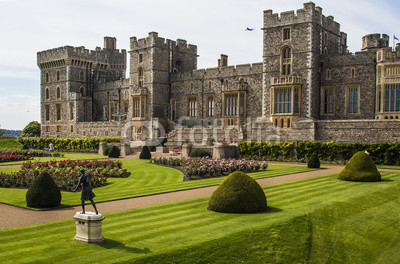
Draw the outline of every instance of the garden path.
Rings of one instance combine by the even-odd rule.
[[[71,218],[76,212],[81,211],[81,206],[77,206],[47,211],[34,211],[27,209],[20,208],[4,204],[0,204],[0,229],[4,229],[56,221]],[[155,205],[177,201],[208,196],[210,196],[218,186],[211,186],[202,188],[153,195],[99,203],[96,204],[100,213],[105,213]],[[287,175],[278,176],[261,179],[256,180],[262,186],[270,185],[321,176],[337,173],[339,173],[342,168],[341,166],[328,166],[324,169]],[[86,209],[88,211],[93,211],[92,206],[87,204]]]

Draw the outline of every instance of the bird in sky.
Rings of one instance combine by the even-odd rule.
[[[255,28],[250,28],[248,27],[247,26],[246,31],[253,31],[254,29]]]

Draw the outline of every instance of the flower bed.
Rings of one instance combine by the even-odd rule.
[[[28,160],[32,158],[30,157],[55,157],[62,156],[62,154],[57,153],[53,153],[35,150],[31,150],[13,149],[0,149],[0,163],[3,162],[10,162],[15,161]]]
[[[22,165],[20,170],[16,172],[8,174],[4,173],[0,173],[0,187],[28,188],[36,177],[44,170],[48,171],[53,178],[60,189],[64,191],[72,191],[77,184],[80,176],[80,170],[83,169],[87,172],[90,172],[92,176],[91,181],[92,187],[98,187],[106,185],[108,177],[127,177],[131,174],[122,168],[122,163],[118,161],[103,160],[99,161],[100,160],[86,161],[88,160],[76,161],[65,160],[63,161],[52,161],[39,163],[37,162],[27,162]]]
[[[31,159],[31,156],[27,155],[11,154],[0,154],[0,163],[4,162],[8,162],[19,161],[27,160]]]
[[[267,162],[263,161],[262,162],[250,160],[240,159],[239,160],[233,159],[214,159],[206,157],[202,158],[164,158],[154,159],[154,163],[157,164],[174,167],[181,167],[183,170],[186,176],[190,178],[194,176],[203,177],[218,177],[223,176],[235,171],[241,171],[247,173],[253,172],[257,172],[262,170],[266,170],[268,166]]]

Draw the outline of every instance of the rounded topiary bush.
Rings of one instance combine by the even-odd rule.
[[[320,163],[318,155],[315,153],[313,153],[308,162],[308,168],[320,168]]]
[[[209,210],[224,213],[252,213],[267,211],[267,202],[265,194],[261,187],[253,178],[242,172],[237,171],[230,174],[219,186],[212,195],[209,201]]]
[[[151,159],[151,153],[148,147],[149,146],[144,145],[146,146],[143,146],[141,152],[139,156],[139,159]]]
[[[108,156],[108,157],[113,158],[119,158],[120,156],[120,149],[116,146],[112,146],[109,151]]]
[[[381,180],[381,176],[376,167],[373,161],[369,155],[362,151],[360,151],[353,155],[353,156],[348,162],[345,167],[340,173],[338,179],[343,180],[349,181],[364,182],[373,182]]]
[[[61,201],[61,193],[58,187],[48,172],[44,171],[37,177],[29,188],[26,194],[26,202],[28,207],[39,208],[47,208],[56,207],[60,205]]]

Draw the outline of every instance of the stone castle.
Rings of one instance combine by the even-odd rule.
[[[125,78],[127,66],[127,51],[117,49],[115,37],[104,37],[104,48],[98,47],[94,50],[69,46],[38,52],[37,62],[41,72],[41,111],[42,137],[123,137],[130,141],[167,137],[168,144],[179,145],[183,142],[211,139],[216,142],[228,140],[234,143],[244,140],[289,141],[380,142],[398,141],[400,124],[400,44],[389,48],[389,36],[384,34],[370,34],[362,38],[362,50],[354,54],[347,51],[347,34],[340,31],[340,26],[332,16],[324,16],[321,8],[310,2],[296,12],[290,11],[277,14],[269,10],[264,11],[263,40],[263,60],[259,63],[232,66],[228,66],[228,57],[222,54],[217,68],[197,69],[197,47],[179,39],[175,41],[159,37],[157,32],[151,32],[146,38],[138,39],[134,36],[130,40],[130,57],[129,78]]]

